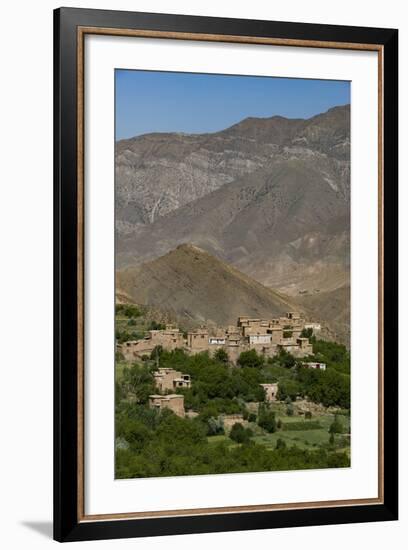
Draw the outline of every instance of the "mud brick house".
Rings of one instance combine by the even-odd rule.
[[[184,347],[184,338],[182,332],[171,325],[166,325],[165,330],[152,330],[148,331],[143,339],[139,340],[128,341],[122,344],[118,344],[117,348],[124,356],[125,360],[130,361],[141,358],[145,355],[150,355],[157,346],[162,346],[164,349],[171,350]]]
[[[265,383],[260,385],[265,391],[265,400],[268,402],[276,401],[277,399],[278,387],[278,383]]]
[[[161,346],[167,350],[184,349],[186,353],[193,354],[208,352],[212,357],[217,350],[222,349],[226,351],[231,362],[235,364],[242,352],[253,349],[266,357],[273,357],[282,351],[290,352],[295,358],[303,358],[313,354],[313,348],[308,338],[302,337],[302,332],[306,326],[305,321],[298,312],[288,312],[286,316],[269,319],[252,318],[245,316],[240,316],[237,321],[237,325],[214,329],[210,329],[204,326],[188,332],[186,338],[178,328],[168,325],[165,330],[153,330],[148,332],[144,339],[118,344],[117,349],[122,353],[126,360],[130,361],[150,354],[156,346]],[[186,387],[187,380],[179,380],[179,387]]]
[[[173,369],[160,368],[158,371],[154,372],[154,376],[156,387],[162,392],[169,391],[173,391],[177,388],[187,388],[191,387],[191,380],[189,374],[184,374],[180,372]]]
[[[149,407],[161,411],[164,409],[168,409],[172,411],[177,415],[181,417],[185,417],[184,400],[184,396],[178,394],[160,395],[156,395],[154,394],[149,396]]]
[[[315,369],[325,371],[326,369],[326,365],[325,363],[315,362],[305,362],[301,364],[303,367],[311,369]]]

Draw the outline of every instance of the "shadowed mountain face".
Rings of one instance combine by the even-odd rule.
[[[159,258],[138,267],[128,268],[117,273],[116,285],[119,293],[125,293],[136,303],[159,307],[182,321],[183,325],[204,323],[222,326],[235,324],[239,315],[267,318],[273,317],[295,308],[292,302],[197,247],[185,244]]]
[[[249,118],[221,132],[202,135],[152,134],[118,142],[116,148],[116,206],[117,264],[119,268],[140,264],[162,255],[184,242],[196,244],[264,284],[295,295],[300,291],[331,290],[347,283],[349,264],[349,106],[334,108],[309,120],[296,120],[274,117],[267,119]]]

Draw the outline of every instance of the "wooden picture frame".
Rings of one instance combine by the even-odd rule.
[[[65,8],[59,8],[54,13],[54,282],[54,536],[57,541],[67,541],[272,528],[280,527],[395,520],[398,512],[397,383],[397,250],[398,72],[398,30],[295,23]],[[378,396],[378,494],[376,498],[323,502],[303,502],[257,506],[242,505],[230,508],[211,508],[128,514],[86,515],[84,500],[84,346],[84,233],[86,226],[84,215],[84,78],[84,37],[90,34],[217,42],[371,51],[377,52],[379,72],[378,86],[379,114],[378,157],[379,221],[378,245],[379,255],[379,279],[378,302],[379,309]]]

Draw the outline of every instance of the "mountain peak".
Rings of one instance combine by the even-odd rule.
[[[197,247],[188,243],[184,243],[163,256],[134,268],[128,268],[117,273],[117,286],[129,295],[135,303],[158,307],[175,315],[189,324],[206,322],[223,326],[235,323],[239,315],[245,315],[268,318],[280,315],[294,308],[292,303],[220,259]]]
[[[181,252],[189,253],[193,252],[198,253],[202,253],[207,254],[203,249],[189,242],[184,242],[177,246],[175,250],[177,250]],[[168,253],[170,254],[176,252],[173,250]]]

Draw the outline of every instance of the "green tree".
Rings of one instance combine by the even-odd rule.
[[[278,438],[277,442],[276,443],[276,450],[286,449],[287,446],[285,441],[281,438]]]
[[[350,375],[350,356],[348,350],[343,344],[317,339],[313,336],[310,340],[313,345],[314,356],[310,359],[318,361],[325,362],[328,370],[333,369],[344,374]]]
[[[262,366],[264,362],[264,358],[257,353],[255,349],[250,349],[252,350],[245,351],[241,353],[237,361],[238,365],[241,367],[258,368]]]
[[[302,338],[308,338],[310,339],[313,335],[313,329],[311,328],[304,328],[301,333],[300,336]]]
[[[134,364],[129,368],[124,370],[122,383],[123,387],[122,390],[126,393],[130,392],[136,395],[136,398],[139,403],[147,403],[149,396],[155,392],[154,378],[148,367],[144,365]]]
[[[244,428],[242,424],[240,423],[235,423],[232,427],[229,435],[230,439],[238,443],[248,443],[253,433],[249,428]]]
[[[292,402],[292,400],[290,396],[287,396],[285,400],[286,406],[286,415],[289,416],[293,416],[294,414],[294,408]]]
[[[123,386],[117,381],[115,381],[115,402],[116,404],[120,402],[123,398],[124,400],[126,396],[123,390]]]
[[[333,453],[329,453],[327,460],[327,467],[330,468],[342,468],[350,466],[350,462],[349,458],[346,453],[331,452]]]
[[[137,306],[129,304],[125,304],[122,309],[122,313],[127,317],[130,318],[137,317],[141,316],[141,312]]]
[[[156,362],[156,366],[158,367],[160,362],[160,358],[163,352],[163,347],[160,345],[154,347],[150,355],[150,359],[155,361]]]
[[[165,330],[166,327],[165,324],[157,322],[153,320],[150,324],[148,328],[148,330]]]
[[[209,417],[207,421],[207,435],[211,436],[212,435],[216,435],[223,434],[224,432],[224,425],[221,417]]]
[[[215,351],[214,358],[218,361],[222,363],[228,363],[229,361],[229,357],[227,352],[222,348],[221,348]]]
[[[288,378],[279,381],[278,392],[276,396],[279,401],[284,401],[289,398],[293,402],[301,392],[302,388],[296,378],[290,379],[292,378]]]
[[[294,356],[289,352],[288,352],[282,348],[281,348],[278,355],[277,359],[280,365],[286,368],[291,368],[295,366],[296,362]]]
[[[263,405],[259,405],[258,421],[258,425],[266,431],[270,433],[274,433],[277,428],[276,421],[276,417],[274,412],[270,411],[270,409]]]
[[[144,338],[144,334],[134,331],[124,331],[120,329],[116,329],[115,334],[116,339],[118,343],[123,343],[127,341],[138,340],[142,339]]]
[[[115,354],[115,362],[125,361],[125,360],[124,356],[122,352],[116,351]]]
[[[343,426],[337,414],[335,417],[332,423],[329,428],[329,433],[332,434],[340,434],[344,432]]]

